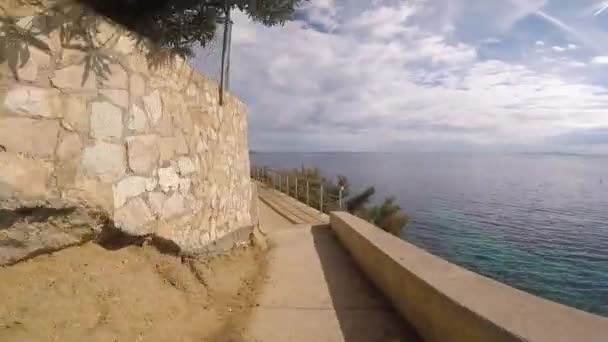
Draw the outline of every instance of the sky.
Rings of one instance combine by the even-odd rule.
[[[418,150],[500,150],[608,153],[608,1],[574,0],[312,0],[298,10],[294,20],[282,26],[268,28],[250,21],[241,12],[234,15],[231,67],[231,90],[249,106],[249,140],[251,149],[259,151],[395,151]],[[194,65],[204,72],[215,66],[206,50],[198,50]]]

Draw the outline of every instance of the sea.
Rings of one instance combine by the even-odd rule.
[[[328,176],[344,175],[348,177],[353,193],[373,185],[376,189],[375,200],[379,202],[387,196],[394,196],[401,207],[412,219],[400,237],[451,262],[529,293],[593,313],[608,317],[608,156],[593,156],[558,154],[426,152],[390,153],[351,153],[343,152],[321,153],[253,152],[251,158],[252,165],[279,168],[318,167]]]

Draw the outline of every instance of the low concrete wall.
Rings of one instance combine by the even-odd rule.
[[[331,226],[352,256],[369,278],[389,299],[404,318],[412,324],[426,341],[484,341],[527,341],[568,342],[591,341],[608,342],[608,319],[588,313],[537,297],[461,268],[389,234],[361,219],[344,212],[333,212],[331,216]]]

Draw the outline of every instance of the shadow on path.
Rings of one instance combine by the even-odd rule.
[[[415,332],[398,314],[387,302],[385,298],[372,285],[358,268],[347,252],[341,245],[331,228],[325,225],[311,227],[315,248],[321,262],[325,278],[345,342],[398,341],[422,341]]]

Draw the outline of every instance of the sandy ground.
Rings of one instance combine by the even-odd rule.
[[[185,259],[162,253],[152,246],[129,246],[113,250],[94,243],[87,243],[0,269],[0,341],[222,341],[238,341],[245,321],[252,307],[266,269],[266,248],[256,247],[235,250],[231,254],[210,259]]]

